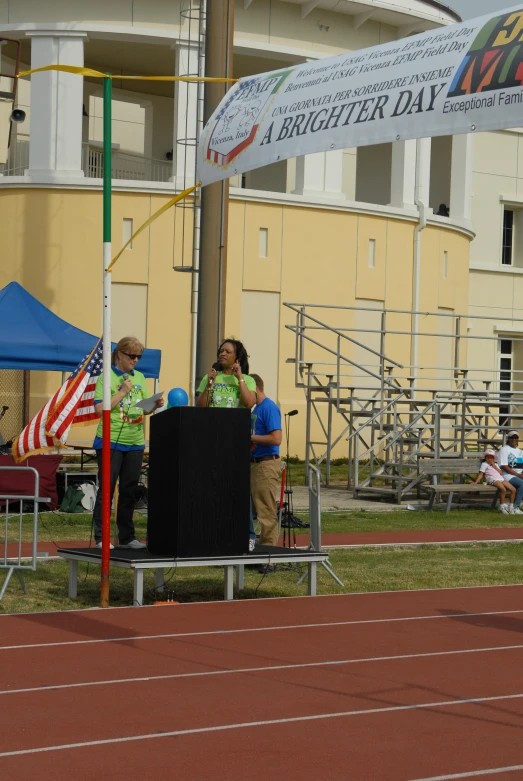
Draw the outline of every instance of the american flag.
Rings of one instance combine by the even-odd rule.
[[[15,461],[19,463],[31,455],[66,444],[70,428],[74,424],[87,422],[98,418],[94,411],[94,397],[97,380],[103,368],[103,343],[101,338],[92,352],[85,357],[67,380],[37,415],[33,418],[13,444],[12,451]]]

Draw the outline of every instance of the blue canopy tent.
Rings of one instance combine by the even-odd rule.
[[[29,293],[18,282],[12,282],[0,291],[0,322],[5,323],[0,333],[0,369],[37,370],[72,372],[97,343],[96,337],[73,326],[57,316]],[[154,349],[146,349],[140,362],[139,369],[146,377],[159,379],[162,351]]]

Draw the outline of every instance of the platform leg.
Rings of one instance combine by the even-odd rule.
[[[143,593],[144,569],[134,569],[134,587],[133,602],[133,606],[138,607],[143,605]]]
[[[342,587],[344,587],[344,583],[341,580],[336,574],[330,566],[330,565],[325,562],[321,562],[322,565],[329,575]]]
[[[305,580],[308,576],[308,570],[305,570],[299,578],[297,582],[296,581],[296,585],[301,585]]]
[[[308,562],[308,595],[315,596],[317,592],[317,562]]]
[[[16,574],[20,583],[23,593],[27,595],[28,591],[23,575],[23,574],[20,570],[16,570]]]
[[[68,591],[68,595],[70,599],[77,599],[78,575],[78,560],[69,559],[69,568]]]
[[[449,514],[451,510],[453,494],[452,492],[449,492],[449,494],[446,509],[446,514]]]
[[[8,569],[7,574],[2,587],[0,591],[0,600],[2,599],[6,591],[14,570],[14,566],[13,568]]]
[[[234,596],[234,565],[228,565],[224,567],[224,599],[228,601],[233,600]]]
[[[244,567],[243,563],[236,566],[236,586],[237,590],[243,590],[245,586],[244,580]]]
[[[164,568],[157,568],[155,571],[155,581],[156,591],[159,595],[164,593]]]

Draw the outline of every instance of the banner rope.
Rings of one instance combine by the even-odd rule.
[[[202,185],[200,181],[193,186],[183,191],[177,195],[159,209],[140,226],[114,257],[106,270],[107,272],[111,272],[113,267],[125,250],[138,235],[150,225],[159,217],[177,203],[185,198]]]
[[[108,74],[89,68],[76,66],[55,64],[57,65],[48,65],[20,72],[18,78],[41,72],[52,70],[95,78],[107,78],[115,80],[131,80],[162,81],[173,82],[177,81],[188,82],[213,82],[220,83],[237,82],[239,79],[228,78],[224,77],[201,77],[188,75],[186,76],[156,76],[122,75]]]

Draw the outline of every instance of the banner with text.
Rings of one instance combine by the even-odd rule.
[[[378,46],[242,79],[227,94],[203,130],[198,151],[198,178],[204,185],[275,162],[310,153],[432,136],[450,135],[523,126],[523,1],[517,7]]]

